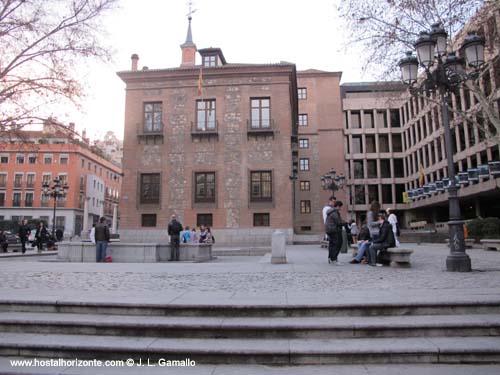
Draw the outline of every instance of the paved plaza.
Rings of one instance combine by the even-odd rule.
[[[327,250],[315,245],[299,245],[287,247],[288,264],[270,264],[270,254],[262,256],[222,256],[209,263],[172,262],[148,264],[114,263],[95,264],[89,263],[58,263],[55,256],[0,257],[0,270],[1,274],[0,299],[6,300],[125,302],[151,304],[173,304],[268,305],[272,304],[297,305],[410,302],[494,301],[500,299],[500,252],[477,249],[467,250],[472,261],[473,273],[450,273],[445,271],[445,262],[448,251],[445,245],[427,244],[405,244],[404,248],[413,248],[412,268],[406,269],[348,264],[352,254],[340,254],[341,265],[327,264]],[[10,373],[111,374],[243,374],[302,374],[306,369],[308,374],[439,374],[500,374],[500,366],[407,365],[329,366],[286,367],[217,365],[200,365],[193,368],[164,369],[159,367],[143,369],[134,368],[80,369],[75,368],[43,369],[11,369],[8,358],[0,358],[0,373]]]

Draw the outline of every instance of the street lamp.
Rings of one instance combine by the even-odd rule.
[[[447,52],[446,32],[441,23],[433,24],[430,32],[422,32],[414,45],[418,59],[410,52],[399,62],[403,82],[410,86],[412,93],[416,91],[418,67],[424,68],[425,78],[419,86],[424,88],[426,92],[435,91],[439,92],[445,143],[445,149],[447,160],[448,177],[450,182],[448,190],[449,210],[449,219],[450,253],[446,260],[447,271],[458,272],[466,272],[471,271],[471,261],[465,250],[464,234],[456,183],[448,108],[449,92],[467,80],[477,78],[479,71],[484,63],[484,49],[485,39],[472,32],[465,38],[462,48],[465,52],[466,59],[460,58],[453,52]],[[467,67],[471,73],[466,72]]]
[[[321,178],[321,183],[324,190],[331,190],[332,194],[342,188],[345,184],[346,180],[345,175],[341,174],[337,176],[336,171],[332,168],[328,173],[324,174]]]
[[[62,182],[59,178],[53,179],[53,184],[51,188],[48,183],[42,184],[43,193],[50,196],[54,199],[53,214],[53,222],[52,235],[55,239],[56,216],[56,203],[59,198],[63,198],[67,195],[68,186],[66,182],[62,186]]]

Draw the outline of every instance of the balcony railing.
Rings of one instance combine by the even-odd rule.
[[[140,143],[143,139],[146,143],[150,140],[152,140],[154,144],[157,141],[161,141],[162,144],[163,142],[163,135],[164,125],[162,122],[160,128],[152,129],[146,128],[145,124],[141,123],[137,123],[139,124],[136,124],[137,130],[137,134]]]
[[[22,182],[19,181],[15,181],[14,184],[14,188],[18,189],[22,188]]]
[[[265,120],[255,120],[249,119],[251,120],[247,120],[247,136],[258,136],[260,135],[265,136],[270,136],[274,137],[275,131],[275,124],[273,119]]]
[[[33,201],[25,201],[25,207],[33,207]]]
[[[12,203],[12,206],[15,207],[21,207],[21,201],[14,200]]]
[[[49,207],[50,203],[49,201],[43,201],[42,199],[41,203],[41,207]]]
[[[33,189],[35,184],[33,183],[35,182],[27,182],[26,184],[26,188],[29,189]]]
[[[59,199],[56,203],[56,207],[66,207],[66,201],[59,201]]]
[[[191,122],[191,135],[194,137],[198,136],[203,137],[209,137],[211,136],[218,137],[218,130],[219,124],[217,120],[214,121],[205,123]]]

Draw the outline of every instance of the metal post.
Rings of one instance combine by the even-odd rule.
[[[53,195],[54,200],[53,213],[53,224],[52,233],[52,237],[55,238],[55,234],[56,220],[56,208],[57,194],[54,190]]]
[[[439,84],[439,91],[441,98],[442,118],[444,130],[445,146],[447,161],[448,176],[450,180],[450,186],[448,191],[449,209],[449,235],[450,253],[446,260],[446,267],[449,272],[471,272],[471,262],[470,257],[466,254],[465,249],[464,232],[463,227],[464,223],[461,219],[461,215],[456,183],[451,134],[449,121],[448,106],[448,93],[443,83]]]

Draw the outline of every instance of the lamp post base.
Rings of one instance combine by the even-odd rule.
[[[471,272],[471,262],[470,257],[464,253],[458,254],[449,255],[446,260],[446,267],[448,272]]]

